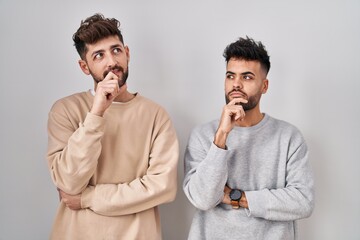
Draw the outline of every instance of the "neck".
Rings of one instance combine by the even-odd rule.
[[[137,94],[133,94],[129,92],[126,89],[126,91],[118,95],[114,100],[114,102],[121,102],[123,103],[128,102],[133,99],[136,95]]]

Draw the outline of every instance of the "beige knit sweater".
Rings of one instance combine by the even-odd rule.
[[[137,239],[161,239],[160,219],[157,205],[175,200],[177,188],[177,166],[179,155],[179,146],[175,130],[167,113],[162,107],[138,94],[128,103],[113,103],[106,111],[103,118],[89,113],[94,96],[89,91],[72,95],[59,100],[54,104],[49,114],[48,125],[48,145],[47,158],[51,176],[56,187],[69,194],[77,194],[82,193],[81,200],[82,210],[75,211],[66,207],[64,203],[60,202],[50,239],[87,239],[124,239],[128,240]]]

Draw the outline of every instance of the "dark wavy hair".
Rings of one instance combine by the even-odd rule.
[[[225,49],[223,55],[228,64],[229,60],[233,58],[238,59],[249,61],[249,60],[254,61],[259,61],[263,69],[265,70],[266,74],[269,72],[270,68],[270,58],[266,50],[264,45],[259,41],[257,42],[247,36],[245,37],[247,38],[241,38],[241,37],[236,41],[228,45]]]
[[[107,37],[115,35],[119,37],[119,39],[123,44],[123,37],[119,28],[120,26],[120,22],[114,18],[106,18],[101,14],[97,13],[92,16],[81,22],[79,29],[74,33],[72,38],[77,51],[81,58],[84,59],[87,52],[86,44],[93,44]]]

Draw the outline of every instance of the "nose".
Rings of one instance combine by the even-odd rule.
[[[116,58],[112,55],[110,54],[107,59],[107,65],[108,67],[112,67],[116,65],[117,63],[117,62]]]
[[[234,89],[238,88],[242,89],[243,88],[243,84],[241,80],[241,77],[236,77],[233,82],[233,87]]]

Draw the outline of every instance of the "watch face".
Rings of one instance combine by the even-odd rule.
[[[241,195],[241,191],[237,189],[233,189],[232,191],[231,189],[230,195],[230,199],[233,200],[238,200],[240,199],[242,194]]]

